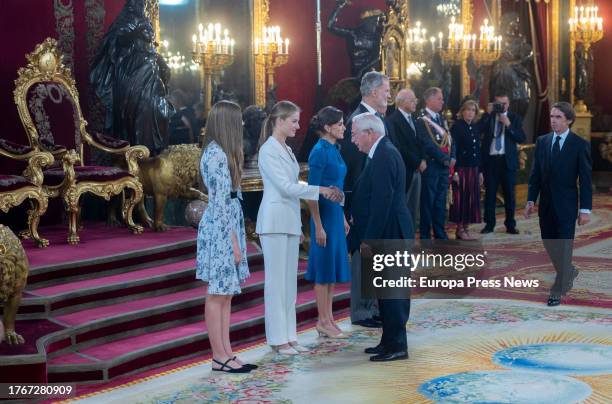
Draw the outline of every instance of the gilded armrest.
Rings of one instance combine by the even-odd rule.
[[[124,154],[129,147],[130,146],[128,141],[116,139],[110,136],[105,135],[97,132],[91,134],[87,132],[83,131],[83,136],[87,143],[95,147],[100,150],[110,153],[117,154]]]
[[[13,159],[18,160],[26,160],[30,158],[35,152],[34,148],[29,146],[18,144],[4,139],[0,139],[0,155]]]
[[[146,146],[139,145],[129,147],[125,153],[125,157],[128,165],[128,171],[133,175],[137,177],[139,173],[139,169],[138,160],[145,159],[149,157],[150,153]]]
[[[48,152],[34,152],[28,162],[28,167],[24,171],[22,175],[35,185],[40,187],[43,183],[43,167],[50,166],[54,162],[54,158],[52,154]]]

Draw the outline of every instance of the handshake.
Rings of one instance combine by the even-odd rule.
[[[338,188],[334,186],[327,187],[321,186],[319,188],[319,193],[324,197],[334,202],[338,202],[340,203],[344,201],[344,193]]]

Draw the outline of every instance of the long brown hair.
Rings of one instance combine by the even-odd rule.
[[[241,182],[243,161],[244,157],[243,152],[243,139],[242,116],[241,109],[239,105],[233,102],[223,100],[214,104],[208,115],[205,128],[203,150],[214,140],[220,146],[226,155],[232,180],[232,189],[237,190]]]
[[[292,102],[287,100],[283,100],[276,103],[273,107],[268,116],[264,121],[261,132],[260,136],[259,145],[260,146],[272,135],[276,122],[278,118],[286,119],[292,114],[297,112],[301,112],[301,110],[297,105]]]

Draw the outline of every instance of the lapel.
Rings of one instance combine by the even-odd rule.
[[[291,169],[292,178],[297,178],[299,171],[299,166],[297,163],[289,146],[287,146],[289,153],[285,149],[276,139],[271,136],[271,140],[270,140],[273,144],[278,156],[285,164],[287,166]],[[290,157],[293,156],[293,159]]]
[[[413,128],[405,117],[402,112],[398,109],[395,113],[396,115],[395,119],[399,121],[400,124],[403,129],[402,132],[406,132],[407,130],[407,134],[412,136],[416,136],[416,128]],[[413,120],[413,126],[414,124],[414,118]]]
[[[551,153],[552,143],[552,139],[554,135],[554,133],[549,133],[547,137],[544,142],[545,148],[544,155],[545,157],[544,162],[545,166],[544,164],[545,171],[548,171],[551,165],[550,163]]]

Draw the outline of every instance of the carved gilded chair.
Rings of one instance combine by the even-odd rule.
[[[82,194],[91,193],[109,200],[111,196],[127,191],[123,200],[122,216],[131,232],[137,235],[143,231],[142,226],[134,224],[132,216],[133,208],[143,197],[142,185],[138,178],[138,160],[149,157],[149,150],[143,146],[130,146],[128,142],[119,140],[97,133],[88,133],[86,129],[87,122],[83,118],[78,99],[78,92],[70,71],[62,62],[62,57],[57,48],[57,40],[48,37],[44,42],[36,46],[34,51],[26,56],[28,61],[27,67],[19,69],[14,96],[20,118],[27,133],[30,144],[34,149],[51,152],[62,165],[45,170],[43,187],[50,197],[62,197],[69,217],[69,227],[68,244],[79,244],[78,221],[80,208],[79,201]],[[123,157],[127,168],[85,165],[86,146],[93,147],[100,151]]]
[[[38,233],[38,225],[41,217],[48,208],[48,198],[42,187],[43,181],[43,167],[51,165],[54,159],[50,153],[35,151],[33,147],[17,144],[0,138],[0,156],[14,160],[26,162],[27,166],[22,175],[16,175],[0,174],[0,210],[6,213],[12,208],[20,205],[26,200],[30,200],[32,206],[28,211],[28,230],[21,235],[31,239],[40,247],[48,247],[48,240],[41,238]]]

